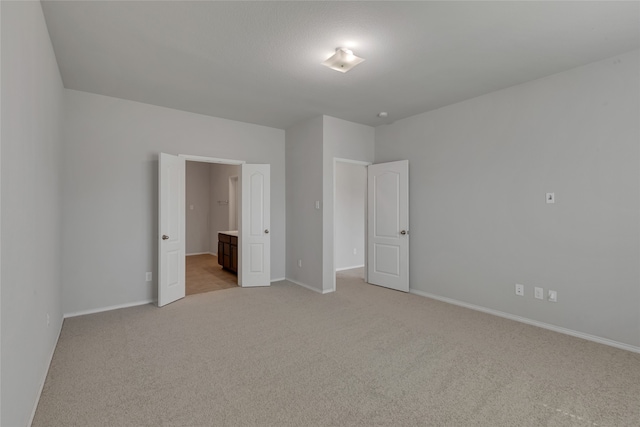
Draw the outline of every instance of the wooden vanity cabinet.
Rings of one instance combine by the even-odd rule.
[[[237,236],[230,235],[222,233],[218,233],[218,264],[224,268],[237,273],[238,258],[237,243]]]

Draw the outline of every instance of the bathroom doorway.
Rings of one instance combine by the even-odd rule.
[[[187,161],[185,170],[186,202],[185,226],[186,228],[185,293],[189,295],[231,288],[238,286],[237,268],[233,268],[229,263],[223,266],[224,257],[219,250],[226,247],[228,252],[230,247],[219,245],[219,234],[224,233],[223,239],[231,241],[229,233],[234,234],[237,243],[238,206],[238,177],[240,166],[234,165],[193,161]]]

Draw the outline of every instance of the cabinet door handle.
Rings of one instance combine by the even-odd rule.
[[[162,236],[162,240],[166,240],[170,238],[168,237],[170,236],[164,235]]]
[[[265,229],[264,233],[265,231],[265,234],[269,234],[269,229]]]
[[[399,233],[402,235],[406,235],[407,233],[407,231],[405,230],[403,230]]]

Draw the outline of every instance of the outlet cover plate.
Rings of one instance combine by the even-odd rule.
[[[524,285],[520,284],[516,284],[515,287],[515,291],[516,295],[520,296],[524,296]]]
[[[548,301],[553,302],[557,302],[557,292],[555,291],[549,290],[548,295]]]
[[[534,290],[534,297],[537,299],[543,300],[544,298],[544,292],[543,288],[539,287],[535,287]]]

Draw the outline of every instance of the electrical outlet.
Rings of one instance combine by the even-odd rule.
[[[515,287],[515,291],[516,295],[520,296],[524,296],[524,285],[520,284],[516,284]]]
[[[543,300],[544,298],[544,292],[543,288],[539,287],[535,287],[534,290],[534,297],[537,299]]]
[[[354,248],[353,250],[353,254],[356,255],[357,253],[357,248]]]
[[[299,268],[303,267],[302,266],[302,260],[300,259],[298,259],[297,263]]]
[[[548,295],[548,301],[553,302],[557,302],[557,292],[552,290],[549,290]]]
[[[146,282],[148,282],[152,281],[152,272],[146,272],[145,278]]]
[[[50,326],[50,315],[48,313],[46,314],[47,326]]]

